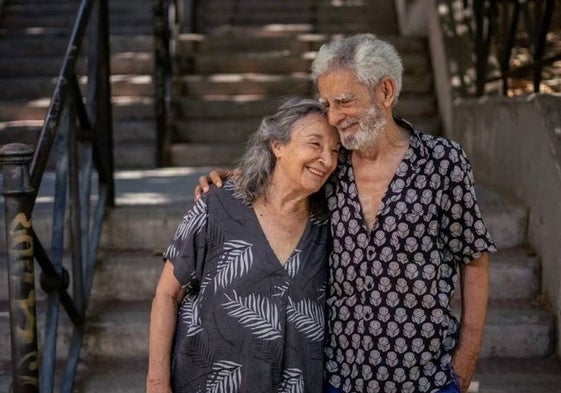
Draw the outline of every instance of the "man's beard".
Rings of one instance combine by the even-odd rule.
[[[341,142],[344,147],[349,150],[361,150],[375,146],[378,139],[381,134],[382,129],[386,126],[387,122],[381,111],[376,107],[372,107],[358,120],[359,129],[355,134],[345,135],[343,134],[342,129],[349,124],[345,122],[339,127],[337,127],[341,138]]]

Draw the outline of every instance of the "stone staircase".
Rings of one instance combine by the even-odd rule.
[[[93,289],[85,342],[82,352],[75,392],[137,392],[143,389],[147,363],[149,315],[150,303],[162,266],[160,255],[170,240],[185,210],[192,202],[190,194],[199,175],[208,169],[169,168],[156,170],[118,172],[116,178],[118,207],[108,213],[105,225]],[[553,317],[540,302],[539,258],[527,245],[525,239],[527,211],[523,206],[510,202],[486,188],[477,191],[487,225],[501,251],[491,259],[491,296],[481,360],[476,378],[481,393],[498,393],[559,392],[561,384],[561,365],[550,357],[552,350]],[[0,285],[0,371],[0,392],[6,392],[9,381],[9,334],[7,304],[7,285]],[[50,204],[39,202],[34,215],[34,225],[44,243],[50,238]],[[69,338],[68,321],[62,316],[58,357],[64,360]],[[53,177],[48,175],[39,195],[52,195]],[[5,265],[0,267],[0,282],[7,282]],[[44,293],[38,288],[39,310],[45,298]],[[0,249],[5,249],[5,238],[0,239]],[[1,222],[0,231],[4,234],[4,221]],[[44,325],[40,314],[38,326]]]
[[[201,8],[199,34],[184,34],[179,38],[177,64],[182,73],[175,80],[175,128],[169,158],[174,166],[229,165],[239,155],[246,137],[255,130],[260,118],[278,104],[280,97],[295,94],[314,95],[307,71],[315,50],[332,34],[340,32],[374,31],[394,43],[403,55],[406,68],[404,89],[397,112],[423,129],[438,132],[439,128],[426,40],[418,38],[399,38],[394,24],[395,14],[387,1],[371,1],[368,9],[335,7],[326,2],[307,0],[268,1],[236,1],[206,0]],[[136,169],[116,173],[117,206],[107,215],[88,317],[87,334],[81,355],[75,392],[143,392],[147,365],[148,327],[150,303],[162,266],[159,256],[170,240],[185,210],[192,202],[191,194],[198,176],[207,172],[206,168],[181,167],[156,170],[140,168],[153,167],[154,132],[150,74],[152,65],[150,22],[134,23],[116,16],[135,5],[120,0],[112,0],[112,57],[116,153],[117,165]],[[482,354],[474,384],[481,393],[518,393],[561,392],[561,364],[551,357],[553,320],[540,295],[540,259],[526,243],[527,208],[493,193],[492,188],[482,188],[478,194],[486,222],[501,252],[491,257],[491,298]],[[8,0],[0,45],[0,66],[0,143],[9,135],[25,136],[32,144],[38,123],[44,115],[50,91],[36,86],[50,84],[57,71],[47,72],[47,64],[61,61],[71,24],[62,16],[76,4],[67,2]],[[0,393],[7,392],[11,375],[7,303],[7,273],[5,263],[0,266]],[[46,197],[35,208],[33,219],[36,230],[45,245],[50,242],[52,208]],[[51,17],[38,19],[50,23],[44,36],[29,36],[20,27],[29,17],[17,17],[24,9],[40,15],[55,5]],[[69,338],[68,320],[62,315],[58,359],[65,359]],[[47,197],[53,193],[53,175],[48,173],[38,195]],[[6,250],[4,220],[0,215],[0,250]],[[46,297],[37,285],[40,310]],[[149,1],[139,0],[148,11],[141,17],[149,18]],[[30,69],[21,75],[11,63]],[[27,87],[37,90],[38,94],[26,92]],[[43,325],[43,316],[39,314],[39,327]]]
[[[396,113],[413,121],[419,128],[438,133],[439,125],[426,39],[398,37],[395,10],[382,0],[336,6],[330,2],[317,0],[262,1],[252,0],[238,1],[208,0],[203,2],[198,14],[200,34],[183,34],[178,38],[176,64],[177,75],[174,80],[174,128],[167,157],[169,166],[209,165],[218,166],[230,166],[240,155],[247,137],[256,130],[263,115],[271,113],[282,97],[293,95],[314,96],[314,89],[309,77],[309,68],[317,49],[335,33],[373,32],[394,43],[402,55],[405,65],[404,88]]]
[[[80,2],[75,0],[4,0],[4,12],[0,25],[0,145],[14,141],[35,144],[51,98]],[[133,2],[122,0],[110,0],[109,5],[110,18],[111,80],[113,103],[115,154],[116,166],[122,168],[153,168],[156,164],[156,135],[154,115],[152,74],[153,70],[152,5],[151,0],[140,0]],[[84,75],[85,61],[81,58],[79,62],[79,74]],[[79,76],[80,84],[85,84],[86,76]]]

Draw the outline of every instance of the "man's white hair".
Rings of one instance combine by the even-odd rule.
[[[377,38],[371,34],[360,34],[347,37],[336,37],[329,42],[322,45],[311,66],[312,78],[316,85],[319,78],[326,73],[339,68],[349,68],[355,74],[359,81],[363,83],[373,92],[379,81],[385,77],[391,77],[396,83],[396,102],[401,90],[403,69],[401,58],[393,45]]]

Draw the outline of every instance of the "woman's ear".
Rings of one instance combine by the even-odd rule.
[[[283,146],[281,142],[277,140],[271,142],[271,146],[273,154],[274,154],[277,159],[280,158],[281,154],[281,147]]]

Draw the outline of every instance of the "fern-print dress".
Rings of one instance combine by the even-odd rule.
[[[172,384],[174,392],[218,392],[222,393],[255,392],[322,392],[325,288],[329,240],[329,223],[311,218],[293,254],[285,264],[281,264],[267,242],[253,209],[232,196],[232,184],[228,182],[222,190],[214,188],[206,195],[186,214],[164,256],[173,263],[175,275],[182,285],[192,289],[180,305],[172,355]]]

